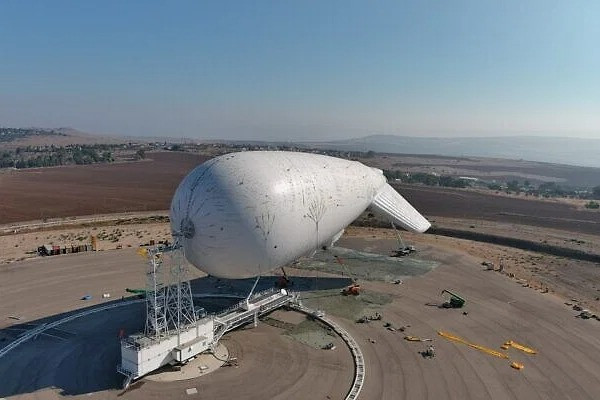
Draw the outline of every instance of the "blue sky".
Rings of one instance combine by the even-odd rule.
[[[336,139],[384,133],[412,136],[467,136],[544,135],[600,138],[600,1],[459,1],[305,1],[241,2],[99,1],[7,1],[0,1],[0,126],[68,126],[92,132],[114,134],[243,139]]]

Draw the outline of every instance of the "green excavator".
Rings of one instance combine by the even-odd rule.
[[[459,295],[446,289],[444,289],[441,293],[442,297],[446,292],[449,296],[450,294],[450,299],[441,305],[445,308],[461,308],[465,305],[466,301],[466,300]]]

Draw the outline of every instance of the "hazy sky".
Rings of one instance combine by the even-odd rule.
[[[265,2],[243,1],[50,1],[0,0],[0,126],[69,126],[93,132],[122,134],[254,139],[336,139],[382,133],[418,136],[552,135],[600,138],[600,1],[528,0],[474,1],[281,1]]]

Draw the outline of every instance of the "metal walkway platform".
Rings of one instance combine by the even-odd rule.
[[[265,314],[296,300],[298,296],[284,289],[270,289],[255,294],[248,301],[244,300],[214,316],[214,323],[213,346],[217,344],[220,339],[225,333],[251,322],[256,322],[259,317]]]

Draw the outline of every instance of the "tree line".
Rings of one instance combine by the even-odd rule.
[[[512,180],[504,183],[479,181],[476,185],[479,187],[484,187],[490,190],[499,191],[505,191],[508,193],[524,193],[536,197],[569,197],[585,199],[595,199],[600,200],[600,185],[594,187],[586,190],[577,190],[570,188],[563,187],[555,182],[543,182],[536,186],[532,184],[527,180],[520,182],[516,180]],[[397,170],[384,170],[384,174],[388,180],[394,180],[398,179],[404,183],[446,187],[463,188],[473,185],[468,180],[444,175],[438,175],[422,172],[405,172]],[[588,208],[600,208],[600,205],[592,201],[585,206]]]
[[[469,182],[467,180],[445,175],[437,175],[419,172],[407,173],[396,170],[384,170],[384,174],[388,180],[400,179],[404,183],[417,183],[424,184],[428,186],[436,186],[460,188],[465,188],[469,186]]]
[[[50,130],[31,128],[6,128],[0,127],[0,142],[10,142],[32,136],[67,136],[63,133],[52,130]]]
[[[81,165],[99,163],[109,163],[114,161],[113,153],[109,145],[82,145],[56,146],[35,146],[19,147],[12,151],[6,150],[0,153],[0,168],[15,168],[20,169],[56,166],[74,164]]]

